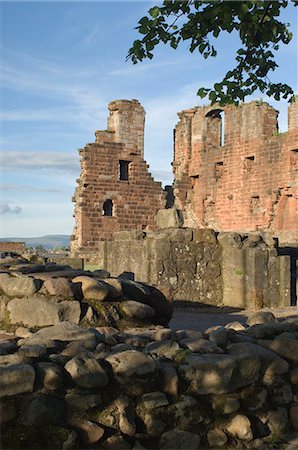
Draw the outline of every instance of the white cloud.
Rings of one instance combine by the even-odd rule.
[[[5,171],[10,172],[37,171],[43,170],[48,171],[59,171],[73,174],[79,171],[79,156],[73,153],[46,152],[42,152],[33,151],[29,152],[9,151],[2,159],[2,167]]]
[[[0,203],[0,215],[13,214],[19,214],[22,212],[22,208],[19,206],[10,207],[9,204],[5,203]]]
[[[56,193],[63,194],[64,192],[63,190],[52,188],[45,188],[32,186],[24,185],[6,184],[2,184],[4,185],[0,185],[0,191],[8,192],[9,191],[19,191],[23,193],[25,192],[28,193],[40,192],[51,193]]]

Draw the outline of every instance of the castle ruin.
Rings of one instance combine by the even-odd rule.
[[[185,226],[204,228],[212,228],[217,231],[234,231],[242,233],[260,231],[269,231],[282,242],[288,244],[298,243],[298,101],[292,103],[288,110],[288,132],[279,134],[277,120],[278,112],[266,103],[255,101],[247,104],[221,107],[215,106],[199,107],[183,111],[178,114],[180,120],[175,129],[174,172],[174,189],[176,206],[183,212]]]
[[[158,210],[165,206],[165,195],[159,182],[155,182],[148,170],[149,166],[144,159],[144,131],[145,111],[138,101],[116,100],[109,104],[108,130],[104,131],[95,131],[96,142],[85,146],[85,148],[80,150],[81,162],[81,173],[73,200],[75,204],[75,227],[71,242],[71,250],[73,254],[88,258],[93,256],[98,258],[99,242],[112,239],[113,233],[117,231],[136,229],[141,230],[156,229],[155,218]]]

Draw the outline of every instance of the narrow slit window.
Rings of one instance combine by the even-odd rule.
[[[298,170],[298,149],[294,149],[292,150],[291,151],[291,167],[293,168],[297,168]]]
[[[113,201],[111,199],[107,199],[103,204],[102,216],[113,216]]]
[[[260,197],[256,195],[257,196],[252,196],[251,199],[251,212],[253,213],[257,213],[259,212],[260,204]]]
[[[129,178],[129,165],[131,161],[121,160],[119,160],[118,171],[118,176],[119,180],[123,181],[127,181]]]
[[[221,160],[220,162],[216,162],[215,165],[215,171],[214,175],[217,182],[221,177],[222,177],[224,168],[223,166],[223,162]]]

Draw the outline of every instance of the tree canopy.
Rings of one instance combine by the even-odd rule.
[[[155,47],[162,42],[176,49],[181,42],[188,41],[190,53],[198,52],[206,59],[210,57],[216,57],[217,52],[213,43],[223,32],[238,33],[242,46],[236,51],[236,66],[227,72],[221,81],[215,83],[212,89],[201,87],[197,93],[201,98],[208,97],[212,104],[216,102],[222,105],[230,103],[237,104],[258,89],[263,93],[276,100],[285,99],[292,100],[294,92],[290,86],[284,83],[275,83],[270,80],[269,73],[275,70],[278,66],[275,60],[275,53],[279,48],[280,44],[288,44],[292,38],[288,23],[284,23],[278,19],[282,9],[287,8],[289,0],[271,1],[228,1],[220,0],[210,1],[188,0],[166,0],[161,5],[150,8],[147,15],[140,19],[136,28],[143,37],[134,41],[132,47],[128,50],[127,60],[131,60],[134,64],[147,58],[152,59]],[[298,0],[291,0],[294,6],[298,6]]]

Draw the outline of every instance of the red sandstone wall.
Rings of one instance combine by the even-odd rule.
[[[0,241],[0,252],[12,252],[20,254],[24,253],[26,251],[26,247],[25,243],[21,242],[4,242]]]
[[[154,229],[157,210],[165,206],[165,195],[162,190],[161,183],[155,182],[148,171],[148,166],[143,159],[143,144],[145,111],[137,101],[118,100],[109,104],[110,114],[107,131],[96,131],[96,144],[87,144],[85,148],[80,151],[82,171],[74,197],[76,222],[71,244],[72,254],[88,255],[92,253],[96,254],[100,241],[111,239],[114,231],[131,230]],[[119,161],[129,161],[128,180],[119,180]],[[102,216],[103,204],[108,199],[113,202],[113,216]]]
[[[196,108],[179,113],[180,120],[176,127],[175,136],[174,171],[175,179],[174,186],[177,206],[183,211],[186,225],[213,228],[219,231],[233,231],[246,232],[259,230],[271,231],[283,241],[298,243],[298,100],[289,107],[289,128],[287,133],[278,134],[277,125],[277,112],[266,103],[253,102],[236,107],[228,106],[224,108],[210,107]],[[220,110],[224,112],[224,140],[221,136],[222,119],[220,117]]]

